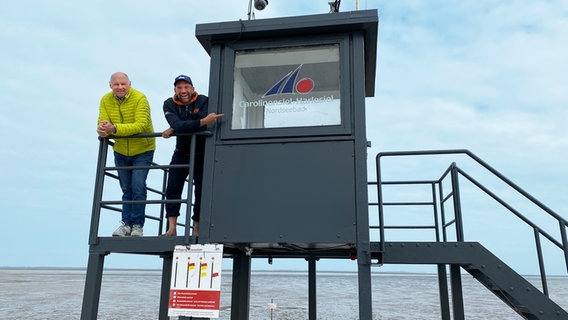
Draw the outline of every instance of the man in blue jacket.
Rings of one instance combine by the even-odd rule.
[[[185,75],[178,75],[174,81],[174,96],[164,101],[163,109],[167,122],[171,126],[162,133],[162,137],[168,138],[177,133],[190,133],[205,130],[207,126],[215,124],[218,118],[224,114],[208,113],[208,97],[197,93],[189,76]],[[195,186],[194,193],[194,202],[192,219],[194,223],[193,228],[193,236],[198,236],[202,186],[205,136],[197,136],[195,150],[194,182]],[[166,195],[166,200],[180,200],[189,170],[189,166],[185,168],[170,168],[167,182]],[[177,136],[176,147],[171,160],[170,165],[189,164],[190,158],[191,135]],[[168,227],[165,236],[177,236],[176,227],[177,219],[180,214],[181,203],[166,203],[166,216],[168,220]]]

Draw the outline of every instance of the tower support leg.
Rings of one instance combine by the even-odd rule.
[[[233,257],[232,293],[231,302],[231,320],[249,320],[250,290],[251,266],[251,257],[247,255],[243,254],[241,255],[237,255]]]
[[[104,264],[105,253],[89,253],[87,269],[83,299],[81,314],[81,320],[97,319],[102,279]]]
[[[317,293],[316,286],[316,258],[312,257],[307,259],[308,261],[308,289],[309,315],[308,320],[317,320],[317,296],[316,291]]]

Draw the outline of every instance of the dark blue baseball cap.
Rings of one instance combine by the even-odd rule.
[[[192,81],[190,77],[186,75],[180,75],[176,77],[174,81],[174,87],[179,81],[183,81],[187,82],[193,86]]]

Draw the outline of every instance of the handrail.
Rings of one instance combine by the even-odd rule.
[[[455,149],[453,150],[435,150],[413,151],[404,151],[382,152],[377,154],[376,158],[378,167],[380,157],[389,156],[402,156],[425,155],[434,155],[457,154],[463,154],[467,155],[492,173],[524,196],[545,211],[558,220],[564,220],[566,225],[568,226],[568,221],[567,221],[537,199],[507,178],[502,174],[467,149]]]
[[[125,167],[107,167],[106,163],[108,155],[108,147],[114,145],[112,139],[161,137],[162,132],[152,132],[126,136],[120,136],[112,135],[104,137],[98,137],[100,143],[97,164],[97,172],[95,180],[95,190],[93,200],[93,210],[91,218],[91,225],[89,239],[89,245],[98,244],[98,233],[101,209],[107,209],[117,211],[122,210],[110,205],[141,203],[150,204],[161,204],[160,217],[146,215],[146,218],[159,221],[159,227],[162,231],[163,221],[163,206],[167,203],[183,203],[187,200],[186,217],[185,226],[191,225],[191,201],[193,190],[193,184],[189,183],[186,199],[176,200],[165,200],[166,174],[170,168],[176,168],[187,167],[187,165],[160,165],[153,163],[149,166]],[[146,187],[149,191],[157,193],[161,195],[161,200],[142,200],[120,201],[103,201],[103,188],[105,176],[109,176],[116,179],[117,175],[109,173],[109,171],[141,169],[140,168],[152,170],[159,169],[164,170],[165,174],[162,183],[161,191]],[[189,174],[188,181],[192,182],[195,162],[194,158],[196,141],[196,136],[211,136],[212,132],[206,130],[189,133],[175,133],[171,136],[191,136],[192,141],[190,153]],[[190,244],[190,237],[189,228],[185,227],[185,232],[185,243]]]
[[[120,139],[127,138],[138,138],[157,137],[161,137],[163,133],[159,132],[153,132],[151,133],[143,133],[127,136],[114,135],[110,135],[105,137],[97,137],[100,139],[112,139],[116,138]],[[173,133],[172,136],[194,136],[192,135],[199,136],[211,136],[212,132],[208,130],[201,130],[203,131],[198,131],[190,133]]]
[[[435,150],[380,152],[376,157],[378,207],[380,228],[380,249],[384,250],[384,229],[389,227],[384,226],[384,213],[383,206],[387,204],[383,202],[382,185],[389,184],[413,184],[417,181],[394,181],[383,182],[381,176],[381,165],[380,161],[382,157],[391,156],[412,156],[435,155],[463,154],[468,156],[535,205],[537,206],[550,216],[558,221],[560,230],[561,241],[558,240],[511,206],[469,175],[452,163],[439,180],[437,180],[440,190],[440,202],[442,212],[444,208],[443,203],[451,198],[454,198],[454,220],[446,223],[444,213],[442,213],[442,228],[444,232],[444,241],[446,241],[445,232],[446,227],[455,224],[458,241],[463,241],[463,227],[461,219],[461,212],[459,194],[459,188],[457,176],[462,175],[477,187],[515,215],[533,229],[537,253],[539,267],[543,288],[543,292],[548,296],[548,291],[544,266],[544,262],[540,239],[541,235],[563,251],[567,270],[568,268],[568,244],[566,232],[568,221],[538,200],[467,149],[457,149],[455,150]],[[446,178],[449,173],[452,181],[452,189],[447,197],[444,197],[442,191],[442,181]],[[413,226],[406,226],[410,228]]]
[[[471,182],[491,197],[504,207],[514,214],[524,222],[532,228],[537,230],[554,244],[562,249],[562,244],[555,239],[536,224],[522,214],[517,210],[500,198],[494,193],[488,189],[462,170],[458,169],[459,173],[465,177]]]

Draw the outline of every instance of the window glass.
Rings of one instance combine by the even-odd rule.
[[[250,50],[240,50],[235,52],[233,111],[231,126],[233,130],[244,129],[318,126],[341,125],[340,99],[339,44],[324,45]]]

